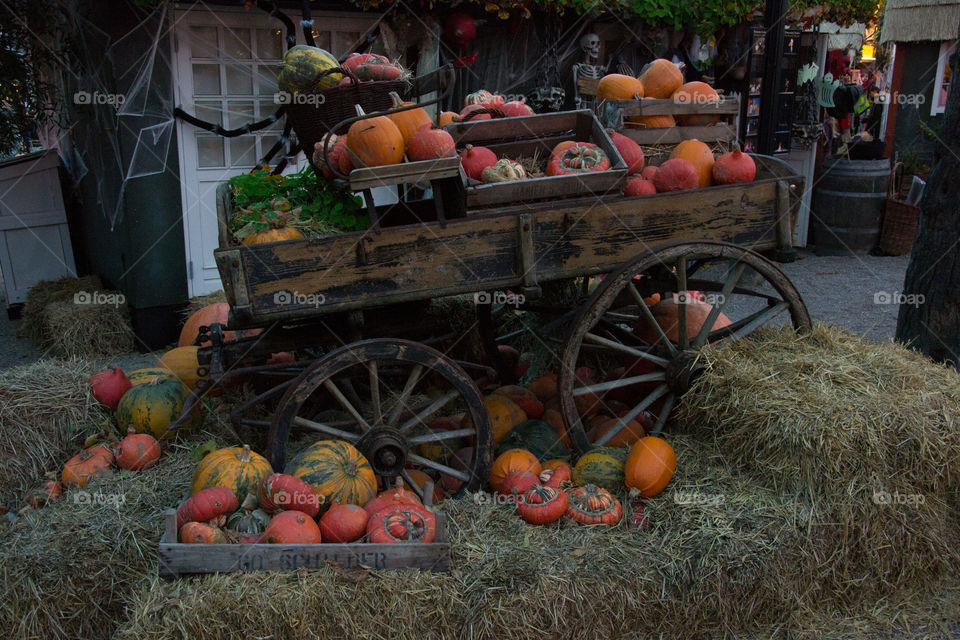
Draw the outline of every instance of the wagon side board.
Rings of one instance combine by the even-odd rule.
[[[158,575],[165,578],[194,574],[261,571],[271,570],[290,571],[302,568],[320,568],[333,565],[346,569],[367,568],[376,570],[397,569],[417,569],[436,572],[445,572],[450,570],[450,546],[446,532],[446,516],[442,513],[436,513],[437,525],[436,541],[428,543],[374,544],[370,543],[286,545],[272,544],[181,544],[176,539],[175,512],[169,511],[167,517],[168,522],[172,513],[174,521],[172,538],[169,527],[159,544],[159,558]]]
[[[802,178],[794,176],[638,198],[596,197],[499,208],[489,214],[477,212],[442,226],[435,224],[411,225],[311,239],[239,247],[217,251],[226,290],[233,309],[232,326],[264,325],[277,320],[303,319],[335,312],[466,293],[509,288],[612,271],[624,262],[657,245],[677,240],[711,240],[732,242],[758,251],[774,248],[778,243],[778,228],[794,224]],[[518,217],[526,213],[533,228],[522,234],[518,231]],[[791,197],[778,197],[778,182],[785,183]],[[533,242],[533,263],[520,245]]]

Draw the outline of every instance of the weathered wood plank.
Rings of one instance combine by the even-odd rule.
[[[346,569],[364,567],[378,570],[415,569],[438,572],[445,572],[450,570],[450,545],[447,538],[445,513],[437,513],[437,541],[432,543],[380,544],[367,543],[288,545],[264,544],[214,544],[208,545],[172,543],[165,538],[159,543],[159,577],[171,578],[183,575],[268,570],[292,571],[302,568],[321,568],[332,564]]]
[[[709,114],[738,114],[740,108],[738,99],[734,97],[727,97],[718,102],[690,103],[677,102],[671,99],[654,99],[646,98],[639,100],[623,100],[607,101],[608,108],[619,109],[624,117],[635,116]]]
[[[366,167],[354,169],[350,174],[350,184],[352,190],[357,191],[382,186],[388,186],[406,183],[423,183],[438,179],[459,176],[460,159],[456,157],[414,162],[405,162],[400,164],[375,167]]]
[[[624,128],[619,132],[642,145],[667,144],[676,144],[685,140],[694,138],[704,142],[731,142],[737,140],[738,134],[733,126],[721,123],[713,126],[691,126],[646,128],[628,123],[624,123]]]
[[[589,125],[582,124],[593,115],[588,111],[569,111],[559,113],[486,120],[452,124],[444,127],[453,137],[458,148],[468,144],[482,144],[482,141],[520,139],[533,139],[565,132],[575,135]]]

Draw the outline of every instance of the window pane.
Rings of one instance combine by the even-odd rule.
[[[258,86],[258,94],[264,96],[268,95],[270,96],[277,91],[277,77],[279,70],[279,66],[269,66],[260,64],[256,68],[256,78]]]
[[[281,106],[277,104],[272,100],[267,101],[261,101],[259,104],[259,113],[257,117],[258,121],[265,119],[276,111]],[[282,130],[283,126],[283,118],[281,117],[269,127],[265,130]]]
[[[271,29],[269,30],[261,29],[256,30],[257,38],[257,57],[262,60],[278,60],[282,58],[283,52],[283,37],[282,30],[278,29]]]
[[[331,48],[331,32],[327,31],[318,31],[314,30],[314,38],[316,46],[329,52]]]
[[[195,27],[190,27],[191,55],[195,58],[216,58],[219,50],[218,41],[218,35],[216,27]]]
[[[195,108],[195,113],[196,117],[207,122],[218,124],[222,126],[223,122],[222,117],[222,104],[218,101],[197,101]]]
[[[257,162],[256,153],[256,136],[242,136],[229,139],[231,163],[231,166],[236,167],[253,168]]]
[[[236,29],[224,28],[224,42],[223,57],[237,59],[250,59],[252,55],[251,49],[250,30],[246,29]]]
[[[209,167],[220,167],[225,165],[224,158],[223,138],[216,136],[202,136],[197,138],[198,158],[198,165],[200,168]]]
[[[227,118],[228,122],[227,129],[236,129],[254,120],[254,106],[252,102],[248,103],[244,102],[231,102],[228,106],[228,111]]]
[[[333,45],[333,49],[329,51],[338,57],[345,54],[354,43],[360,38],[360,32],[337,32]]]
[[[231,95],[252,95],[252,67],[244,65],[242,66],[227,66],[226,71],[227,93]]]
[[[219,95],[221,91],[220,82],[220,69],[219,65],[193,64],[194,95]]]

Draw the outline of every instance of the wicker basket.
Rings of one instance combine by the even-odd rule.
[[[880,242],[880,248],[886,255],[897,256],[911,253],[913,245],[920,213],[920,207],[908,204],[899,198],[899,183],[902,178],[902,163],[896,163],[891,171],[886,208],[883,220]]]
[[[351,78],[353,83],[322,89],[317,89],[305,95],[316,98],[312,99],[300,98],[285,107],[287,116],[307,157],[311,156],[315,144],[338,123],[356,116],[355,106],[359,105],[367,114],[392,108],[393,103],[389,93],[394,92],[403,95],[409,84],[406,80],[359,82],[351,71],[341,68],[328,69],[324,74],[340,73]]]

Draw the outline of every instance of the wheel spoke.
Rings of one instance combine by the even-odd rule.
[[[639,321],[640,317],[636,315],[619,312],[608,311],[604,313],[604,316],[609,318],[614,321],[624,321],[629,322],[635,324]]]
[[[418,413],[402,424],[399,428],[400,433],[405,433],[418,424],[426,424],[426,421],[454,399],[459,396],[459,392],[455,389],[448,392],[433,402],[423,410]]]
[[[642,401],[618,420],[617,424],[606,432],[595,442],[595,446],[604,446],[608,442],[622,430],[626,424],[632,420],[660,397],[669,391],[666,384],[661,384]]]
[[[653,315],[648,306],[632,281],[628,283],[628,290],[639,306],[643,313],[646,320],[655,330],[659,336],[659,340],[657,344],[661,343],[665,344],[670,354],[675,356],[678,351],[671,341],[667,337],[663,329],[656,320]]]
[[[648,360],[662,366],[666,366],[670,362],[666,359],[622,344],[602,337],[589,332],[584,335],[584,340],[617,351]]]
[[[740,321],[738,326],[717,342],[717,344],[724,344],[738,340],[749,334],[754,330],[767,322],[789,308],[790,304],[786,302],[785,301],[758,312]]]
[[[741,262],[734,265],[729,274],[720,292],[720,299],[718,305],[714,305],[694,341],[694,347],[700,348],[704,345],[715,322],[726,305],[732,291],[741,277],[746,267],[745,263]]]
[[[671,411],[676,398],[675,394],[671,392],[666,397],[664,400],[664,404],[656,423],[650,433],[655,435],[660,433]]]
[[[476,435],[476,430],[472,428],[466,428],[455,430],[434,432],[413,437],[407,439],[408,444],[412,446],[452,439],[468,436]]]
[[[374,425],[381,425],[383,421],[382,418],[382,410],[380,402],[380,394],[378,368],[377,360],[373,360],[368,363],[369,375],[369,380],[371,392],[371,400],[373,412],[373,419]]]
[[[665,372],[656,372],[647,374],[600,383],[592,385],[575,388],[572,393],[573,397],[604,391],[642,382],[661,381],[665,380],[666,376]]]
[[[359,438],[358,434],[342,430],[327,424],[318,422],[297,416],[293,418],[293,424],[300,427],[326,434],[336,438],[346,440],[350,442],[356,442]]]
[[[331,379],[327,378],[322,384],[337,400],[341,405],[354,419],[361,427],[365,431],[369,431],[371,427],[348,399],[344,395]]]
[[[687,308],[684,304],[680,304],[678,310],[678,333],[680,350],[689,348],[689,337],[687,331]],[[681,297],[680,300],[684,302],[689,302],[687,299],[687,276],[686,272],[687,266],[686,256],[684,255],[679,258],[677,265],[678,293]]]
[[[424,369],[424,365],[418,364],[412,368],[400,396],[388,417],[387,423],[391,425],[395,424],[401,412],[405,406]]]
[[[407,469],[403,469],[401,472],[401,475],[406,482],[409,487],[413,490],[422,501],[424,497],[424,493],[422,488],[415,482]]]
[[[410,453],[406,456],[409,461],[420,465],[429,467],[456,478],[464,482],[470,482],[471,476],[467,472],[461,471],[415,454]]]

